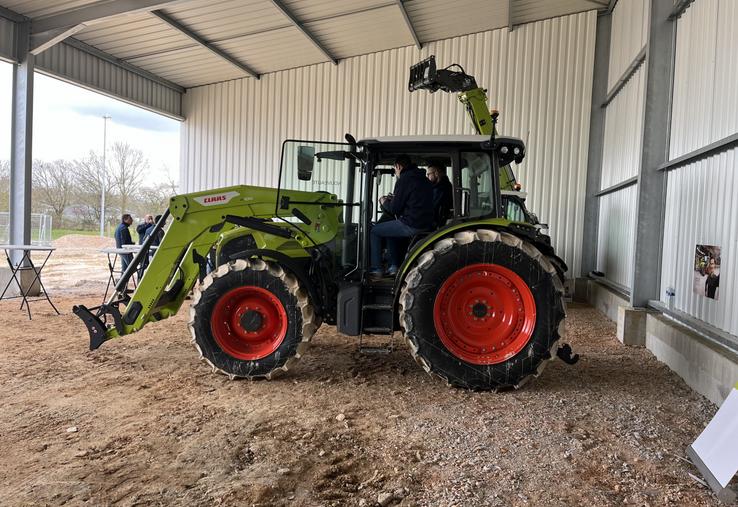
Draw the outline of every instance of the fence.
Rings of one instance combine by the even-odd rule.
[[[31,216],[31,244],[35,245],[46,246],[51,245],[52,237],[52,215],[34,213]],[[0,244],[7,244],[9,241],[9,212],[0,212]]]

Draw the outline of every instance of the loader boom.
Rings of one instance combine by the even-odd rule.
[[[488,107],[486,89],[479,87],[474,77],[467,74],[460,65],[455,64],[443,69],[437,69],[434,54],[410,68],[410,77],[408,88],[410,92],[417,90],[427,90],[433,93],[439,90],[450,93],[458,93],[458,99],[465,107],[468,116],[477,134],[490,136],[497,135],[491,112]],[[500,186],[501,190],[515,191],[517,182],[512,168],[508,165],[499,168]],[[451,70],[454,66],[459,70]]]
[[[146,253],[148,244],[144,244],[142,251],[129,266],[116,287],[115,294],[102,306],[89,309],[81,305],[74,307],[74,311],[86,324],[90,333],[90,349],[96,348],[106,340],[138,331],[148,323],[168,318],[176,313],[196,282],[206,276],[208,255],[222,234],[236,227],[244,227],[249,230],[260,248],[275,250],[298,250],[297,255],[308,256],[306,249],[335,239],[341,205],[333,194],[282,190],[250,186],[235,186],[209,191],[175,196],[171,199],[168,214],[172,217],[172,221],[136,289],[129,299],[126,293],[127,282]],[[283,202],[293,201],[300,204],[285,207],[276,205],[278,198]],[[283,219],[301,215],[302,223]],[[280,222],[272,221],[273,217],[284,220]]]

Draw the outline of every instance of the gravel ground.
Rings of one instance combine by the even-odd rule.
[[[575,367],[553,361],[540,378],[518,391],[496,394],[466,392],[449,388],[422,372],[403,345],[389,355],[361,355],[356,342],[323,325],[303,361],[288,375],[271,382],[228,381],[198,361],[186,328],[187,308],[173,319],[148,326],[137,334],[108,343],[96,352],[88,352],[86,330],[70,311],[72,303],[98,304],[100,296],[63,295],[57,291],[54,299],[64,314],[53,316],[43,303],[34,303],[34,321],[28,321],[15,302],[0,302],[3,349],[0,364],[0,394],[3,400],[0,422],[0,505],[313,505],[506,505],[717,505],[715,497],[687,474],[697,472],[683,457],[685,447],[698,435],[717,408],[689,388],[646,350],[622,347],[614,336],[614,325],[593,309],[581,306],[570,307],[567,339],[583,357]],[[65,252],[58,252],[57,265],[48,272],[63,268]]]

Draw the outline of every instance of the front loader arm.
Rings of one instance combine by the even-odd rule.
[[[465,107],[468,116],[477,134],[491,136],[497,134],[491,112],[488,107],[487,90],[478,86],[474,77],[467,74],[461,66],[455,64],[443,69],[436,69],[435,55],[432,55],[424,60],[410,67],[410,78],[408,86],[410,92],[417,90],[427,90],[433,93],[439,90],[450,93],[458,93],[458,99]],[[500,168],[500,186],[502,190],[515,190],[517,181],[511,167],[507,165]],[[450,70],[456,66],[458,70]]]
[[[171,199],[168,213],[173,219],[136,289],[129,299],[126,293],[127,283],[146,253],[148,245],[144,243],[141,253],[135,258],[121,278],[112,297],[100,307],[88,309],[81,305],[74,307],[74,311],[87,325],[90,336],[90,348],[95,349],[109,339],[138,331],[148,323],[164,319],[176,314],[196,282],[204,276],[209,252],[222,234],[236,227],[248,227],[276,245],[288,239],[305,248],[332,240],[335,236],[338,226],[336,195],[296,191],[290,191],[248,186],[238,186],[211,191],[176,196]],[[310,228],[304,223],[272,222],[270,218],[294,216],[296,207],[291,205],[284,209],[275,209],[278,196],[300,203],[297,213],[310,223]]]

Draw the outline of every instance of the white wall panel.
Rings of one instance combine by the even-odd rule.
[[[642,63],[637,71],[608,105],[606,109],[601,181],[601,189],[607,188],[639,174],[643,128],[643,111],[645,91],[645,68]]]
[[[667,288],[675,288],[674,307],[734,335],[738,334],[738,282],[736,253],[738,245],[738,149],[734,148],[670,171],[667,180],[667,195],[661,280],[662,300],[668,303],[665,293]],[[735,84],[738,80],[738,62],[735,57],[738,46],[738,3],[733,0],[699,0],[692,3],[677,21],[676,54],[670,140],[670,158],[674,159],[738,132],[738,95],[735,91]],[[720,245],[722,260],[718,301],[694,292],[702,288],[694,273],[695,249],[696,244]]]
[[[732,334],[738,334],[738,235],[738,147],[669,172],[668,179],[661,281],[662,287],[662,300],[668,303],[665,293],[667,288],[675,288],[674,307]],[[718,300],[712,300],[694,292],[695,278],[693,271],[696,244],[716,245],[721,247],[721,263]]]
[[[427,44],[421,51],[408,47],[343,60],[339,65],[321,64],[264,75],[261,80],[237,80],[188,90],[184,102],[186,120],[182,129],[181,184],[184,192],[242,183],[276,186],[281,142],[287,138],[341,140],[346,131],[356,136],[473,133],[464,109],[451,94],[407,91],[408,67],[430,54],[436,54],[439,65],[460,64],[489,90],[490,106],[501,109],[501,132],[523,138],[528,146],[528,159],[516,169],[529,196],[529,207],[551,226],[552,241],[571,268],[570,276],[578,275],[580,265],[596,14],[591,12],[524,25],[512,32],[502,29]]]
[[[15,60],[15,23],[0,16],[0,57],[9,60]]]
[[[608,77],[608,90],[611,89],[645,45],[647,41],[650,1],[646,0],[618,0],[612,14],[610,57]]]
[[[605,274],[606,279],[627,288],[632,288],[632,268],[634,260],[634,241],[636,208],[637,186],[631,186],[612,193],[604,195],[600,199],[597,259],[597,270]]]
[[[116,65],[65,43],[60,43],[36,56],[36,67],[58,77],[135,104],[153,111],[175,116],[181,116],[181,95],[178,91]]]
[[[736,55],[738,48],[738,3],[734,0],[698,0],[693,3],[678,20],[670,148],[670,158],[673,159],[725,137],[738,132],[738,94],[735,87],[738,82],[738,59]]]

